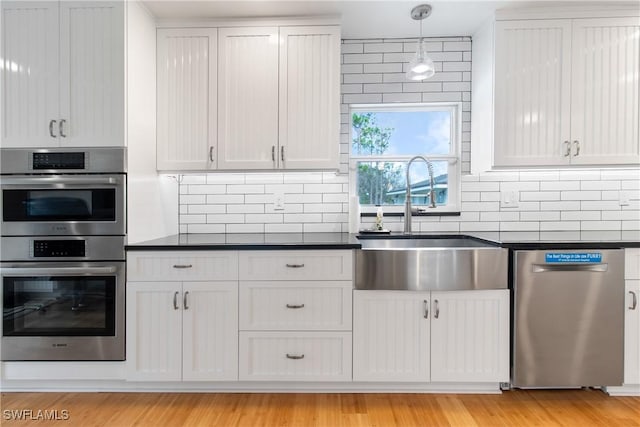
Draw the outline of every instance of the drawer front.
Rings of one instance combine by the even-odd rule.
[[[239,355],[239,379],[249,381],[351,381],[351,332],[240,332]]]
[[[237,280],[238,274],[238,257],[237,252],[216,251],[183,251],[175,252],[159,251],[139,252],[127,253],[127,280],[134,281],[162,281]]]
[[[640,279],[640,248],[625,248],[625,279],[638,280]]]
[[[267,281],[246,281],[240,283],[240,330],[351,330],[352,282],[346,281],[273,282]]]
[[[352,250],[309,250],[287,251],[266,251],[244,251],[240,253],[240,280],[352,280]]]

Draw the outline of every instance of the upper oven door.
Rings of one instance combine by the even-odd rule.
[[[7,236],[48,235],[126,235],[125,184],[125,174],[106,175],[25,175],[3,176],[0,188],[2,193],[1,234]]]

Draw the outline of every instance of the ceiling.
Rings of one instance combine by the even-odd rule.
[[[158,0],[142,0],[152,14],[159,19],[208,19],[213,20],[241,18],[279,18],[311,16],[338,17],[342,20],[342,38],[395,38],[416,37],[419,32],[419,24],[412,20],[409,14],[413,7],[426,1],[417,0],[401,0],[367,1],[361,0],[341,1],[319,0],[202,0],[198,1]],[[496,1],[474,0],[437,0],[427,2],[433,6],[432,15],[423,22],[424,36],[455,36],[472,35],[479,27],[495,10],[504,8],[566,6],[581,7],[585,5],[594,6],[605,3],[609,7],[614,4],[626,5],[639,3],[632,1],[621,1],[617,2],[580,0],[568,1],[534,0],[504,0]]]

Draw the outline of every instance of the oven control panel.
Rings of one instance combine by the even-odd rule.
[[[32,155],[33,170],[68,169],[80,170],[85,169],[85,152],[34,152]]]
[[[86,245],[84,240],[79,240],[34,240],[33,243],[32,256],[35,258],[57,258],[80,257],[86,257]]]

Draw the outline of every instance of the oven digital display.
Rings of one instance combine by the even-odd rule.
[[[33,153],[33,169],[36,170],[63,169],[85,169],[85,152],[77,152],[55,153],[45,152],[43,153]]]
[[[33,240],[33,257],[38,258],[45,257],[49,258],[72,257],[86,257],[86,246],[84,240]]]

